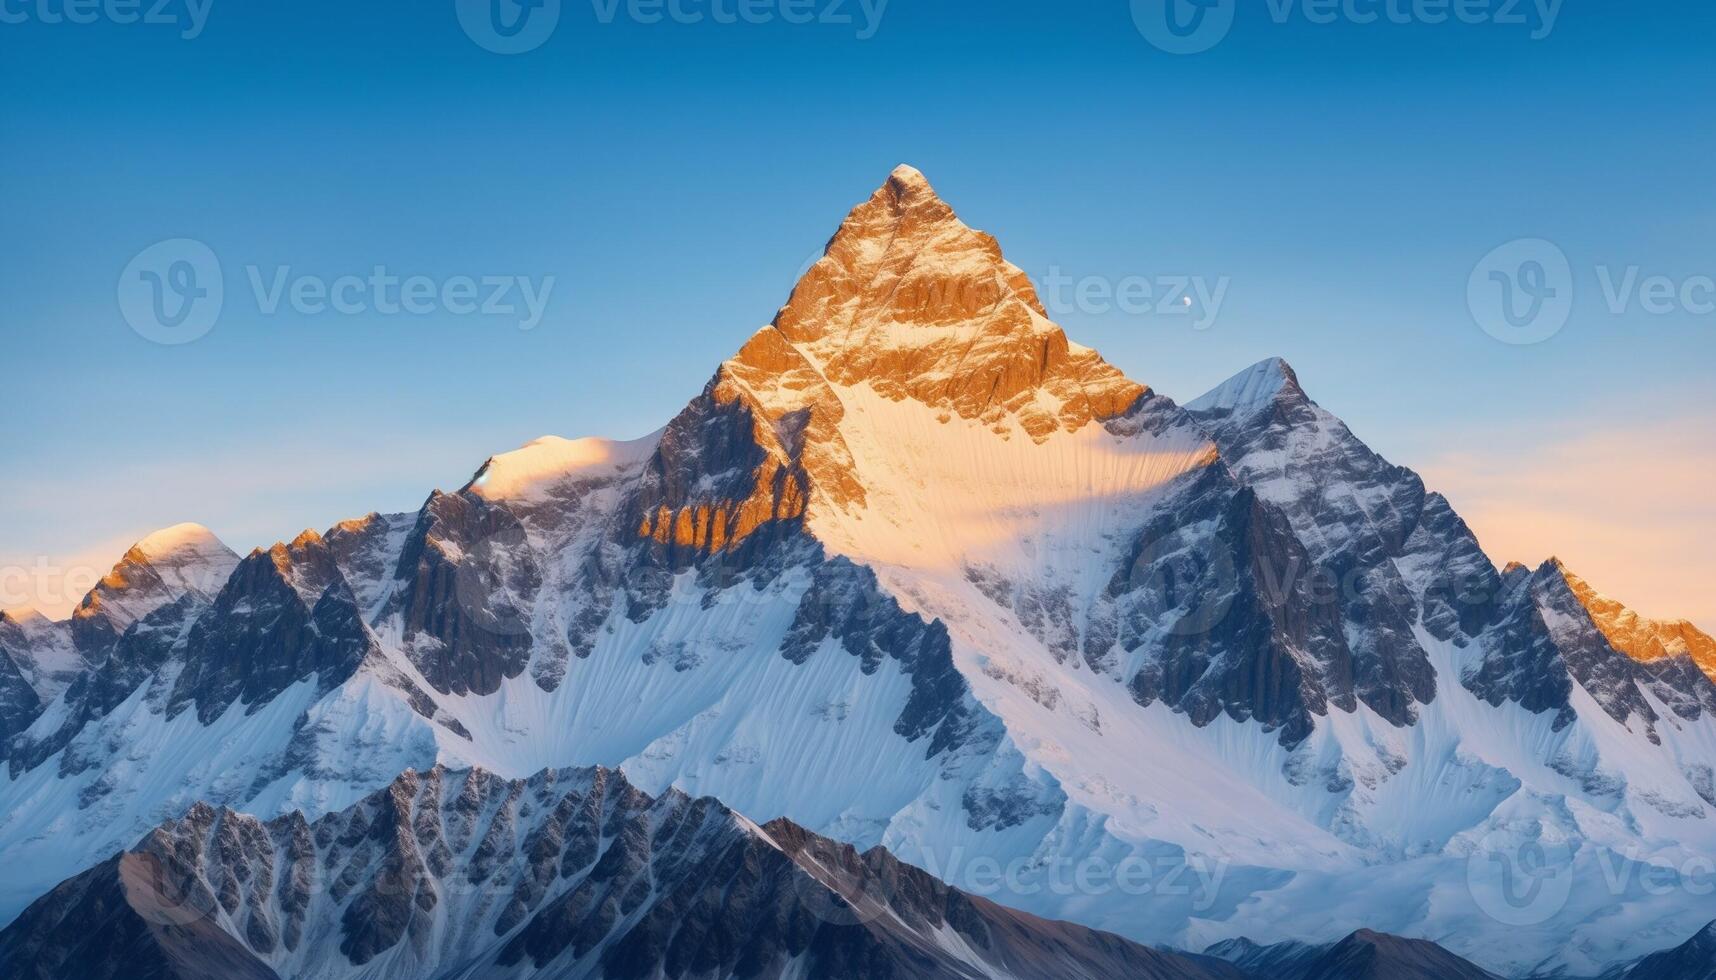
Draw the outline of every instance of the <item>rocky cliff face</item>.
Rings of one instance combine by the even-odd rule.
[[[1468,687],[1491,702],[1516,701],[1536,712],[1554,712],[1557,726],[1571,725],[1577,718],[1572,693],[1576,685],[1616,722],[1633,729],[1654,743],[1660,743],[1661,706],[1683,720],[1696,722],[1716,708],[1716,690],[1689,654],[1640,659],[1614,646],[1609,634],[1620,623],[1639,623],[1638,617],[1615,601],[1598,599],[1593,615],[1594,592],[1557,560],[1550,560],[1533,573],[1515,565],[1505,575],[1505,619],[1491,640],[1489,654],[1467,678]],[[1635,629],[1622,635],[1636,640],[1643,632]]]
[[[13,738],[0,741],[0,753],[14,773],[35,767],[63,750],[90,721],[104,717],[168,664],[197,616],[211,603],[237,565],[237,557],[202,526],[185,524],[154,533],[133,546],[80,604],[66,624],[35,623],[30,630],[13,632],[0,627],[0,642],[8,642],[19,661],[58,665],[54,669],[32,671],[39,697],[35,710],[13,725]],[[61,759],[61,771],[79,771],[86,763],[69,754]],[[60,708],[49,715],[47,708],[58,700]]]
[[[1278,549],[1263,555],[1279,581],[1303,580],[1330,597],[1325,604],[1338,606],[1350,650],[1353,695],[1396,725],[1413,720],[1417,705],[1435,699],[1434,668],[1414,633],[1425,597],[1415,593],[1399,566],[1410,542],[1420,548],[1435,548],[1440,554],[1466,543],[1457,537],[1462,528],[1446,528],[1441,536],[1429,530],[1417,541],[1428,501],[1422,481],[1408,470],[1388,464],[1356,439],[1344,424],[1309,400],[1289,366],[1278,360],[1258,364],[1187,407],[1210,432],[1235,475],[1258,496],[1284,513],[1305,549],[1304,557]]]
[[[1628,969],[1617,973],[1617,980],[1705,980],[1716,973],[1716,923],[1712,923],[1680,945],[1643,958]]]
[[[210,601],[239,561],[236,556],[207,529],[195,524],[182,524],[154,533],[133,546],[75,609],[70,624],[79,649],[90,663],[99,663],[117,640],[136,622],[187,595]]]
[[[778,331],[765,327],[720,368],[703,393],[666,427],[641,479],[625,523],[647,544],[653,561],[670,569],[687,567],[706,554],[728,552],[744,565],[797,528],[815,491],[832,506],[843,507],[863,503],[863,489],[851,476],[851,458],[836,428],[844,410],[826,381]]]
[[[1263,947],[1246,941],[1234,941],[1213,946],[1207,953],[1233,964],[1252,976],[1274,980],[1499,980],[1496,976],[1430,942],[1386,935],[1361,929],[1337,943],[1320,946],[1292,942]]]
[[[0,960],[9,976],[37,980],[77,977],[92,980],[279,980],[278,974],[259,961],[247,948],[205,917],[178,915],[175,906],[181,895],[161,890],[176,887],[191,870],[182,864],[163,865],[153,856],[119,855],[54,889],[32,908],[28,922],[0,933]]]
[[[43,705],[42,699],[18,661],[8,649],[0,648],[0,740],[5,740],[28,727],[39,714]]]
[[[1312,595],[1309,580],[1281,577],[1278,563],[1308,567],[1309,559],[1281,511],[1235,483],[1224,471],[1211,468],[1137,535],[1123,565],[1095,605],[1085,640],[1087,663],[1102,671],[1126,662],[1129,691],[1142,707],[1161,701],[1185,714],[1192,724],[1205,727],[1220,718],[1259,722],[1269,731],[1279,730],[1282,744],[1295,747],[1308,737],[1318,716],[1355,707],[1353,662],[1337,607]]]
[[[184,667],[168,703],[170,711],[194,703],[200,720],[209,723],[237,702],[256,709],[300,681],[314,679],[321,690],[330,690],[347,680],[376,648],[364,622],[358,602],[323,537],[307,531],[292,542],[256,551],[238,565],[206,614],[199,617],[188,633]]]
[[[88,663],[73,644],[68,623],[53,621],[30,608],[0,612],[0,656],[11,663],[10,669],[26,682],[44,703],[52,701],[88,668]]]
[[[520,675],[528,662],[531,643],[528,605],[541,585],[541,573],[520,522],[510,511],[473,494],[435,493],[425,505],[405,545],[387,612],[399,616],[406,650],[414,666],[437,691],[454,694],[493,694],[504,679]]]
[[[1699,671],[1716,681],[1716,639],[1702,632],[1687,620],[1667,621],[1652,620],[1641,616],[1618,601],[1602,594],[1563,566],[1561,570],[1569,588],[1612,648],[1642,663],[1656,664],[1677,658],[1687,658]]]
[[[884,398],[913,400],[964,418],[996,425],[1012,417],[1033,439],[1123,414],[1145,391],[1090,350],[1073,344],[1048,318],[1027,275],[1005,260],[994,238],[965,226],[916,169],[902,165],[870,199],[853,210],[829,244],[825,256],[811,267],[773,322],[784,338],[802,349],[837,384],[871,383]]]
[[[1288,365],[1267,360],[1182,408],[1067,340],[991,237],[966,227],[917,172],[904,167],[851,213],[772,323],[752,336],[662,430],[631,442],[548,437],[487,460],[463,488],[431,494],[416,514],[367,516],[239,558],[187,527],[138,545],[66,623],[21,640],[0,622],[0,718],[13,729],[0,796],[0,851],[18,872],[0,884],[0,917],[15,915],[54,883],[98,863],[195,802],[259,814],[255,860],[290,878],[275,818],[303,811],[302,828],[366,802],[404,768],[481,767],[505,782],[569,766],[618,766],[654,801],[678,788],[867,849],[881,845],[961,885],[958,855],[985,855],[1020,868],[1012,905],[1153,942],[1203,945],[1224,938],[1335,940],[1361,927],[1440,937],[1488,967],[1597,973],[1647,950],[1625,923],[1645,916],[1685,936],[1708,919],[1685,895],[1607,894],[1600,853],[1656,867],[1716,853],[1716,687],[1700,668],[1703,639],[1632,616],[1556,566],[1498,572],[1449,502],[1373,451],[1307,394]],[[341,898],[327,924],[245,896],[261,878],[234,875],[231,934],[274,968],[314,949],[385,966],[426,935],[445,950],[447,894],[412,889],[409,900]],[[1483,914],[1467,872],[1474,853],[1544,840],[1578,842],[1581,889],[1538,930],[1524,935]],[[510,953],[520,970],[609,950],[625,889],[587,893]],[[472,840],[440,851],[415,826],[428,799],[413,789],[395,819],[364,818],[403,870],[484,862]],[[1202,888],[1070,896],[1051,886],[1066,869],[1130,858],[1178,881],[1222,867]],[[545,913],[561,885],[507,880],[520,905],[506,936]],[[54,635],[92,669],[40,670]],[[677,925],[657,921],[646,949],[669,948]],[[745,933],[769,951],[791,937]],[[439,802],[436,835],[456,830]]]
[[[1126,977],[1201,980],[1236,976],[1220,963],[1164,954],[1077,926],[1040,920],[964,894],[876,848],[862,853],[780,819],[760,828],[713,800],[673,792],[651,798],[608,769],[548,771],[523,780],[439,769],[408,773],[351,808],[310,821],[295,813],[269,822],[201,805],[150,833],[139,845],[56,888],[0,934],[0,967],[10,976],[272,977],[276,976],[717,978],[844,977],[947,978]]]

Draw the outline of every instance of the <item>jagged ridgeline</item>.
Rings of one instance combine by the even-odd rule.
[[[118,905],[129,868],[164,867],[176,890],[210,898],[205,918],[163,929],[120,913],[111,934],[176,964],[190,943],[228,967],[317,976],[430,975],[472,964],[505,976],[590,975],[799,976],[861,956],[929,956],[936,976],[1103,976],[1145,944],[1283,955],[1289,940],[1343,963],[1382,956],[1435,965],[1443,953],[1503,975],[1594,975],[1697,939],[1712,915],[1695,887],[1643,888],[1716,855],[1716,644],[1690,625],[1641,618],[1558,563],[1498,569],[1446,499],[1377,454],[1309,396],[1286,363],[1266,360],[1183,406],[1126,376],[1051,322],[1028,277],[905,166],[848,215],[782,307],[663,429],[635,441],[547,438],[485,461],[465,487],[431,494],[416,514],[369,515],[241,557],[192,524],[141,541],[63,624],[20,612],[0,618],[0,922],[0,948],[40,959]],[[818,871],[827,842],[885,879],[926,873],[901,926],[833,938],[786,904],[759,903],[742,923],[690,887],[716,861],[740,861],[748,895]],[[1491,858],[1545,845],[1565,850],[1566,884],[1523,930],[1487,869]],[[615,799],[584,784],[620,773],[636,799],[620,816],[552,818],[566,800]],[[404,901],[366,899],[370,882],[418,862],[432,880]],[[1084,870],[1146,869],[1141,886],[1052,887]],[[356,871],[306,898],[291,890],[297,862]],[[485,871],[494,883],[479,910],[444,884]],[[693,812],[713,836],[690,858],[677,851]],[[984,888],[977,856],[1015,871],[1001,891]]]

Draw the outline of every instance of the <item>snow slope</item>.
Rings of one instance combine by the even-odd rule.
[[[1335,942],[1364,927],[1436,941],[1492,971],[1593,973],[1683,941],[1710,921],[1694,873],[1716,855],[1716,689],[1687,648],[1662,640],[1644,656],[1617,637],[1645,629],[1559,568],[1497,570],[1447,503],[1312,401],[1284,362],[1262,362],[1182,409],[1067,339],[992,239],[963,225],[918,172],[903,167],[850,215],[783,307],[663,430],[631,443],[547,438],[488,460],[463,489],[431,495],[416,515],[371,515],[240,558],[186,528],[132,551],[78,613],[101,656],[6,745],[0,792],[0,850],[13,872],[0,895],[2,917],[200,802],[270,818],[301,811],[311,820],[352,806],[408,768],[477,767],[511,780],[570,766],[618,766],[645,793],[704,793],[759,821],[777,817],[862,847],[880,844],[969,893],[1150,942],[1197,948],[1222,940]],[[1521,868],[1544,879],[1522,908],[1504,888]]]

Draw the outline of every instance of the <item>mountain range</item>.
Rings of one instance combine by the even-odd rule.
[[[63,623],[18,611],[0,620],[0,965],[23,976],[1212,977],[1710,976],[1716,836],[1716,642],[1687,623],[1644,619],[1558,563],[1497,568],[1447,500],[1373,451],[1307,394],[1284,361],[1264,361],[1184,406],[1132,380],[1051,322],[1029,278],[906,166],[847,216],[783,306],[663,429],[635,441],[546,438],[487,460],[458,491],[432,493],[415,514],[371,514],[239,557],[199,525],[177,525],[138,542]]]

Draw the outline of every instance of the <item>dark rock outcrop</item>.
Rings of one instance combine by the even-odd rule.
[[[321,690],[330,690],[351,676],[375,647],[355,600],[323,538],[307,531],[292,542],[254,552],[238,566],[208,612],[193,625],[187,639],[185,664],[169,703],[170,710],[195,702],[199,719],[210,723],[236,701],[258,708],[300,680],[315,676]]]
[[[51,891],[0,935],[0,974],[26,977],[273,978],[268,962],[294,964],[282,973],[340,974],[387,957],[389,976],[521,978],[596,975],[621,980],[777,977],[790,968],[803,977],[962,980],[997,977],[1169,980],[1242,980],[1243,974],[1223,961],[1161,952],[1079,926],[1043,920],[959,891],[877,848],[862,853],[780,819],[760,829],[711,798],[694,799],[673,790],[654,799],[605,769],[547,771],[524,781],[438,769],[403,774],[384,791],[309,824],[295,814],[267,822],[199,804],[125,852]],[[305,930],[314,922],[338,922],[339,942],[308,947]]]
[[[0,934],[0,974],[21,980],[279,980],[278,974],[258,959],[242,942],[223,931],[211,915],[212,899],[195,879],[195,868],[151,854],[128,853],[114,857],[59,886],[31,907]]]
[[[11,655],[4,649],[0,649],[0,745],[27,728],[39,714],[43,706],[42,700]]]
[[[1681,945],[1644,957],[1616,976],[1613,980],[1709,980],[1716,977],[1716,923],[1712,923]]]
[[[1575,715],[1571,697],[1575,684],[1584,689],[1612,719],[1635,727],[1652,742],[1658,741],[1657,726],[1662,720],[1647,695],[1647,691],[1681,718],[1694,721],[1716,708],[1716,686],[1689,655],[1667,656],[1643,662],[1615,648],[1594,619],[1573,583],[1577,581],[1559,561],[1551,560],[1534,571],[1512,565],[1504,575],[1501,625],[1487,643],[1484,659],[1464,679],[1467,688],[1494,705],[1512,701],[1536,713],[1555,712],[1557,730],[1573,722]]]
[[[401,554],[398,583],[385,612],[401,617],[407,654],[432,687],[445,694],[493,694],[504,679],[520,675],[531,660],[531,611],[543,578],[522,523],[508,509],[469,492],[450,494],[436,492],[425,504]]]
[[[1290,942],[1265,947],[1242,939],[1212,946],[1206,953],[1234,964],[1250,977],[1266,980],[1500,980],[1497,976],[1453,954],[1435,943],[1360,930],[1339,942],[1324,946]]]
[[[1305,549],[1308,564],[1295,566],[1288,555],[1268,555],[1280,580],[1308,580],[1325,595],[1321,602],[1335,606],[1349,638],[1355,696],[1395,725],[1409,724],[1416,716],[1415,706],[1435,699],[1435,672],[1412,630],[1423,613],[1397,562],[1410,556],[1409,547],[1436,555],[1482,555],[1462,524],[1431,502],[1417,474],[1384,461],[1305,395],[1290,367],[1277,359],[1257,365],[1186,407],[1218,444],[1224,461],[1239,481],[1282,512]],[[1458,623],[1482,627],[1482,612],[1446,609],[1449,600],[1470,596],[1443,580],[1431,588],[1437,594],[1435,616],[1445,633]]]

